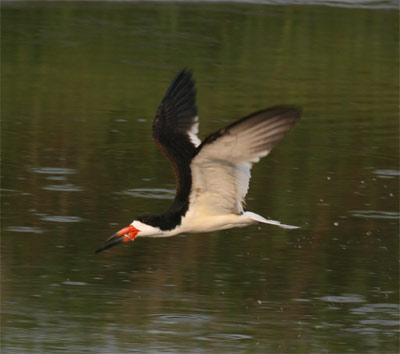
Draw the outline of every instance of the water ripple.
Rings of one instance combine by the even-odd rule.
[[[391,0],[196,0],[202,2],[221,3],[219,2],[239,3],[250,4],[273,5],[312,5],[336,7],[358,8],[375,9],[398,9],[398,5],[397,1]],[[156,2],[163,1],[171,1],[169,0],[147,0],[150,1]],[[137,2],[140,0],[126,0],[132,2]],[[113,1],[111,0],[105,0],[108,1]],[[177,0],[180,1],[185,1],[183,0]]]
[[[398,212],[379,211],[367,210],[353,210],[355,211],[350,211],[351,215],[355,217],[365,218],[370,219],[398,219],[400,215],[400,213]]]
[[[64,176],[60,175],[56,175],[54,176],[50,176],[46,177],[46,179],[51,180],[55,180],[57,181],[64,180],[68,179]]]
[[[84,286],[89,284],[85,282],[71,281],[65,281],[63,282],[62,283],[62,284],[67,285],[80,286]]]
[[[318,297],[317,299],[325,302],[342,303],[355,303],[364,302],[366,301],[364,297],[356,294],[342,294],[344,295],[336,296],[328,296]]]
[[[373,304],[364,304],[361,306],[350,309],[350,313],[354,315],[360,316],[359,320],[350,327],[343,330],[350,332],[354,332],[362,334],[368,334],[374,332],[384,332],[391,335],[395,335],[399,332],[398,327],[399,323],[398,318],[398,314],[400,309],[399,305],[390,303],[377,303]]]
[[[46,221],[64,223],[68,223],[79,222],[83,221],[83,219],[77,216],[45,216],[41,218],[41,220]]]
[[[212,316],[203,315],[197,314],[181,314],[177,313],[179,314],[161,314],[157,316],[155,322],[160,323],[169,324],[167,325],[178,324],[186,324],[184,323],[193,324],[200,324],[211,321],[212,320]]]
[[[44,190],[56,191],[75,192],[82,191],[83,189],[83,188],[76,186],[72,184],[62,184],[60,185],[48,185],[41,188]]]
[[[350,310],[354,314],[363,315],[375,313],[380,314],[384,313],[391,316],[396,317],[397,317],[400,310],[400,306],[398,304],[386,303],[377,303],[373,304],[366,304],[360,307],[354,308]]]
[[[136,189],[132,189],[121,192],[119,194],[127,195],[135,197],[151,199],[173,199],[175,196],[175,189],[155,188],[138,188]]]
[[[41,167],[37,168],[31,168],[31,171],[35,173],[42,174],[50,174],[55,175],[53,174],[60,175],[69,174],[73,174],[77,173],[77,171],[73,169],[67,168],[47,167]]]
[[[228,334],[223,333],[225,334],[212,334],[209,336],[208,337],[213,339],[222,340],[244,340],[253,339],[253,337],[248,335],[231,333],[232,334],[226,333]]]
[[[376,177],[383,178],[390,178],[399,177],[400,175],[400,171],[396,170],[386,169],[379,169],[372,172],[378,176]]]
[[[39,228],[35,227],[23,226],[11,226],[7,228],[7,231],[13,232],[30,233],[35,233],[39,234],[45,232]]]

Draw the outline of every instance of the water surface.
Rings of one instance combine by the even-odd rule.
[[[210,3],[50,2],[7,2],[2,5],[2,260],[2,348],[5,353],[88,353],[167,352],[288,353],[396,353],[398,349],[398,226],[399,208],[398,115],[398,13],[394,6],[348,7]],[[171,79],[183,67],[193,68],[197,82],[201,137],[253,111],[277,104],[296,104],[303,109],[303,119],[267,158],[255,166],[246,207],[264,216],[302,227],[297,230],[284,230],[268,225],[164,239],[141,239],[100,254],[93,253],[109,235],[130,223],[135,216],[164,211],[170,203],[175,186],[174,177],[168,164],[151,140],[150,131],[155,111]]]

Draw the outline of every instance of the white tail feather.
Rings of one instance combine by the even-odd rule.
[[[285,229],[297,229],[300,227],[296,226],[290,225],[280,223],[279,221],[268,219],[266,219],[260,215],[257,214],[249,211],[247,211],[242,214],[242,215],[251,219],[258,222],[275,225]]]

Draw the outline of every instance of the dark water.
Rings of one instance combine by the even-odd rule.
[[[397,353],[399,336],[398,227],[399,209],[398,110],[398,12],[393,6],[370,9],[315,6],[275,6],[254,4],[170,3],[43,3],[7,2],[2,5],[2,217],[1,256],[2,348],[4,353],[97,353],[156,352],[189,353]],[[172,77],[183,67],[193,68],[197,80],[201,137],[253,111],[277,104],[293,103],[303,108],[303,119],[269,157],[255,166],[246,205],[249,209],[282,222],[302,226],[297,230],[283,230],[269,225],[163,239],[143,239],[98,255],[92,253],[112,233],[131,222],[135,215],[161,212],[169,205],[175,189],[173,173],[151,139],[150,132],[155,111]]]

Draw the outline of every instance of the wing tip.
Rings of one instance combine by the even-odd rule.
[[[295,105],[277,105],[260,111],[259,113],[263,113],[272,116],[280,115],[281,116],[292,116],[297,119],[295,120],[300,119],[300,118],[302,114],[302,109],[299,107]],[[252,114],[251,116],[255,115],[256,114]]]
[[[293,124],[290,125],[294,125],[301,117],[302,111],[299,107],[292,105],[277,105],[253,113],[248,115],[226,127],[225,129],[229,130],[246,122],[247,120],[248,122],[252,121],[252,125],[256,124],[258,120],[259,121],[268,121],[274,119],[284,119]]]
[[[186,87],[190,90],[193,90],[195,93],[195,82],[193,78],[193,72],[192,70],[187,68],[188,67],[184,67],[178,72],[172,81],[165,95],[165,99],[172,96],[178,92],[184,87]]]
[[[260,123],[268,121],[270,129],[274,127],[277,128],[276,124],[277,120],[282,122],[282,130],[268,136],[269,139],[268,152],[279,142],[301,117],[302,111],[299,107],[292,105],[278,105],[255,112],[241,119],[236,121],[229,125],[207,136],[197,148],[195,154],[196,156],[204,146],[212,143],[224,135],[235,130],[239,129],[243,130],[254,129],[259,126]],[[265,142],[262,142],[263,147],[265,148]],[[257,146],[257,151],[261,150]]]

